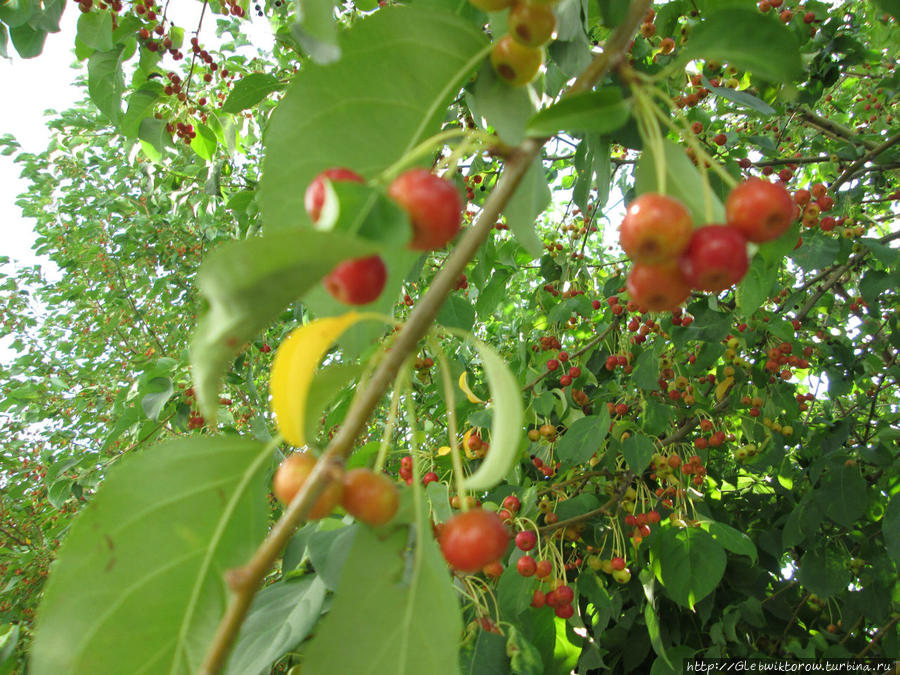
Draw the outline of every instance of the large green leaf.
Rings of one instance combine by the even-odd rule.
[[[209,300],[209,310],[199,323],[191,347],[191,360],[196,393],[201,412],[208,419],[214,419],[219,385],[227,365],[236,354],[287,305],[308,291],[341,260],[364,256],[374,252],[374,245],[340,233],[296,229],[276,233],[260,238],[228,243],[210,254],[198,273],[197,284],[201,292]]]
[[[567,97],[536,114],[528,123],[528,134],[536,136],[551,136],[561,131],[572,133],[591,132],[605,134],[622,127],[630,118],[630,105],[623,99],[620,89],[613,87],[596,90]]]
[[[225,672],[229,675],[259,675],[269,672],[274,662],[304,639],[319,619],[326,593],[326,587],[318,577],[310,576],[302,579],[277,583],[266,587],[256,595],[247,617],[238,636]]]
[[[227,113],[236,113],[253,106],[260,102],[269,94],[284,87],[274,75],[263,73],[252,73],[245,76],[235,84],[221,110]]]
[[[206,437],[177,440],[122,459],[110,472],[99,491],[80,514],[64,542],[47,584],[37,622],[31,673],[100,675],[145,672],[196,673],[230,594],[223,573],[245,561],[264,537],[267,525],[264,476],[271,457],[260,443],[236,437]]]
[[[112,14],[105,12],[90,12],[80,14],[77,24],[77,37],[80,42],[94,50],[103,52],[112,50],[113,46],[112,33]]]
[[[312,673],[334,673],[416,675],[456,675],[459,671],[458,641],[462,630],[461,612],[446,564],[431,536],[417,538],[414,550],[408,548],[409,533],[402,528],[385,537],[376,535],[371,528],[364,527],[359,529],[342,573],[339,587],[330,611],[321,624],[303,658],[304,671]]]
[[[88,91],[91,99],[103,115],[107,117],[112,123],[117,123],[121,114],[121,99],[124,88],[124,76],[122,70],[123,47],[119,47],[112,50],[101,52],[95,52],[90,58],[88,64]]]
[[[20,56],[26,59],[35,57],[41,54],[47,34],[45,31],[31,27],[29,24],[10,28],[9,32],[12,42]]]
[[[699,528],[687,528],[683,529],[663,528],[654,540],[651,550],[651,561],[652,569],[672,599],[680,605],[693,609],[694,605],[712,592],[718,584],[724,573],[727,561],[727,557],[723,548],[710,534]]]
[[[643,434],[636,433],[626,438],[622,443],[622,453],[630,470],[639,475],[643,472],[645,468],[649,465],[656,448],[652,440]]]
[[[308,65],[296,76],[274,114],[265,139],[266,155],[259,199],[267,230],[290,228],[306,220],[303,204],[304,189],[316,174],[332,166],[348,166],[367,178],[377,175],[439,129],[450,102],[484,56],[486,39],[473,25],[451,14],[410,7],[385,8],[356,24],[341,37],[342,59],[328,66]]]
[[[702,58],[726,62],[732,66],[750,71],[758,76],[775,81],[790,81],[798,78],[803,74],[799,46],[793,34],[774,17],[765,15],[753,8],[734,7],[720,10],[708,15],[692,32],[686,47],[680,56],[684,59]],[[735,26],[740,26],[740,38],[736,39]]]
[[[736,302],[741,316],[749,318],[765,301],[777,278],[779,266],[768,263],[762,255],[756,255],[753,260],[747,272],[736,288]]]

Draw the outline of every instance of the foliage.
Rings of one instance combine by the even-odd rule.
[[[889,50],[900,41],[892,3],[747,3],[671,0],[643,19],[625,61],[586,92],[563,94],[628,19],[625,3],[561,1],[544,71],[526,89],[511,89],[491,70],[488,42],[504,33],[504,15],[441,0],[413,3],[211,2],[203,8],[218,20],[216,47],[190,40],[152,4],[80,1],[75,53],[84,65],[86,102],[55,117],[48,151],[29,155],[8,135],[0,143],[30,184],[17,203],[35,223],[35,250],[49,261],[42,267],[3,266],[0,280],[5,356],[0,394],[0,668],[52,672],[197,671],[232,596],[247,599],[249,618],[236,624],[229,672],[282,672],[296,664],[349,672],[676,672],[688,656],[895,657],[900,651],[900,419],[898,199],[897,73]],[[339,512],[294,531],[256,597],[245,581],[285,511],[263,487],[285,451],[267,395],[275,349],[293,329],[347,312],[318,283],[337,261],[377,251],[388,263],[388,286],[363,323],[350,319],[293,365],[312,381],[279,385],[310,448],[333,456],[370,390],[373,407],[346,463],[403,474],[405,456],[415,458],[396,519],[374,530]],[[615,243],[622,203],[650,190],[682,199],[698,225],[721,221],[730,187],[747,175],[777,175],[798,202],[797,220],[785,236],[758,246],[743,282],[717,296],[695,293],[681,311],[644,315],[624,292],[627,261]],[[411,165],[433,166],[467,196],[461,251],[500,199],[504,210],[459,277],[447,278],[458,256],[407,251],[409,221],[385,195],[391,179]],[[540,539],[530,556],[553,563],[548,582],[517,573],[523,551],[511,545],[500,574],[450,574],[432,537],[466,491]],[[0,7],[0,54],[10,39],[21,57],[38,56],[45,34],[57,30],[63,2],[12,0]],[[335,183],[329,197],[330,231],[315,230],[300,199],[311,177],[341,164],[361,173],[368,184]],[[531,606],[535,589],[548,590],[554,579],[575,589],[574,617]],[[276,37],[272,51],[246,55],[248,14],[269,22]],[[392,355],[407,358],[396,378],[378,379]],[[631,576],[603,571],[620,556]],[[409,346],[403,336],[419,326],[426,338]],[[516,191],[502,177],[519,171]]]

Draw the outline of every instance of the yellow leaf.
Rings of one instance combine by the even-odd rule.
[[[731,386],[733,385],[735,380],[733,376],[728,376],[722,381],[717,384],[715,392],[717,400],[720,402],[723,400]]]
[[[482,403],[484,402],[471,391],[467,382],[467,371],[463,371],[460,376],[458,382],[459,387],[466,395],[468,400],[473,403]]]
[[[437,451],[437,455],[440,456],[444,456],[450,454],[452,450],[450,446],[441,446]]]
[[[352,311],[340,316],[318,319],[292,331],[278,348],[272,366],[270,380],[270,395],[278,429],[287,442],[298,447],[306,444],[305,431],[305,412],[309,390],[318,364],[339,336],[348,328],[359,321],[379,317],[371,314],[362,314]]]

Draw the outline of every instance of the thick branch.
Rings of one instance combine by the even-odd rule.
[[[811,125],[836,138],[849,141],[855,144],[859,144],[869,149],[875,148],[876,144],[871,141],[862,138],[850,129],[833,121],[815,114],[811,111],[807,110],[803,110],[798,113],[801,119]]]

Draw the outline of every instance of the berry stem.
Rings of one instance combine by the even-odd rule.
[[[391,442],[397,418],[399,405],[399,382],[400,376],[398,376],[392,396],[390,405],[381,441],[373,470],[377,473],[383,469],[386,460],[387,452]]]
[[[453,403],[455,399],[452,377],[446,356],[438,341],[430,336],[429,343],[433,352],[437,358],[441,377],[443,392],[447,408],[447,423],[454,477],[457,491],[463,511],[468,510],[467,502],[465,498],[464,473],[458,441],[458,432],[455,407]]]

